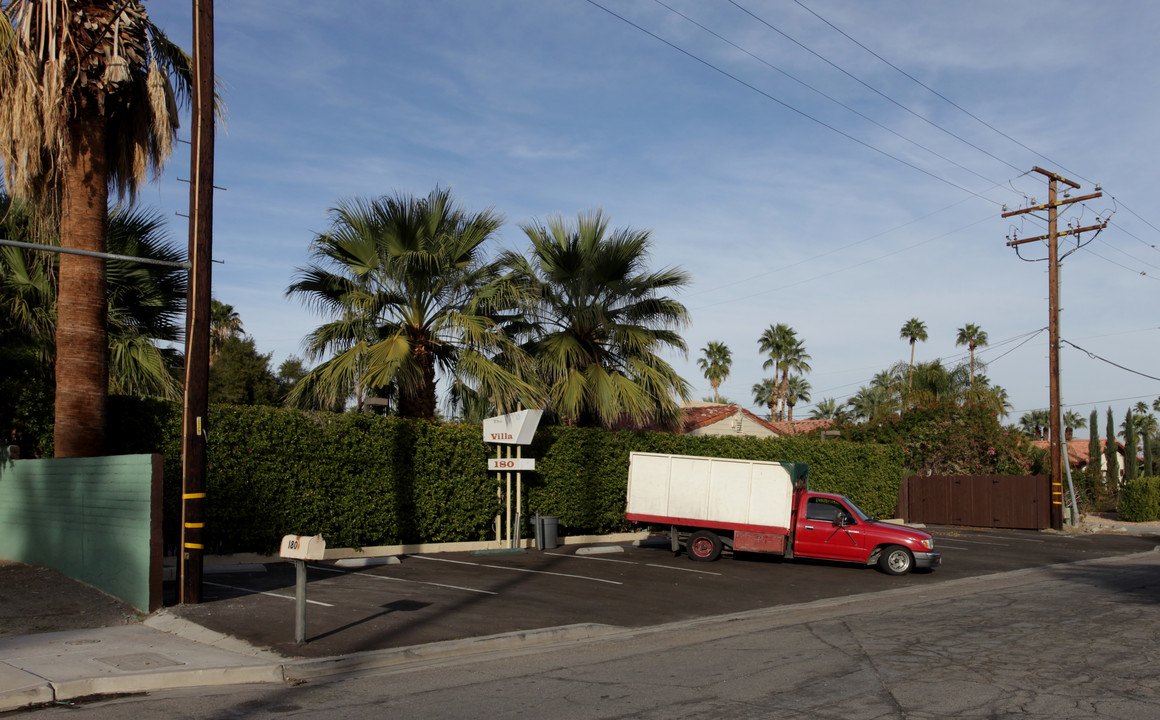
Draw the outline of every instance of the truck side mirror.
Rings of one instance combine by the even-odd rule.
[[[850,516],[846,513],[840,510],[835,516],[834,525],[841,527],[845,527],[849,525],[851,520]]]

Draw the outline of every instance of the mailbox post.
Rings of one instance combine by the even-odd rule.
[[[320,560],[324,558],[326,543],[321,535],[309,536],[286,535],[282,538],[280,557],[291,560],[296,569],[295,616],[295,643],[305,643],[306,607],[306,587],[307,581],[306,560]]]

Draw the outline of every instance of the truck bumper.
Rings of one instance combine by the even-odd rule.
[[[931,552],[913,552],[915,569],[926,570],[932,570],[941,565],[941,554],[935,550]]]

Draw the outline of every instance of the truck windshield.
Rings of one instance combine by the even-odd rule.
[[[849,510],[850,508],[860,521],[865,522],[870,520],[869,516],[867,515],[851,501],[843,495],[842,497],[842,501]]]

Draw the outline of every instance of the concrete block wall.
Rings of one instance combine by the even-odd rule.
[[[161,534],[162,464],[161,455],[128,455],[95,458],[18,460],[0,464],[0,558],[52,568],[125,601],[142,611],[152,611],[162,606],[162,538]]]

